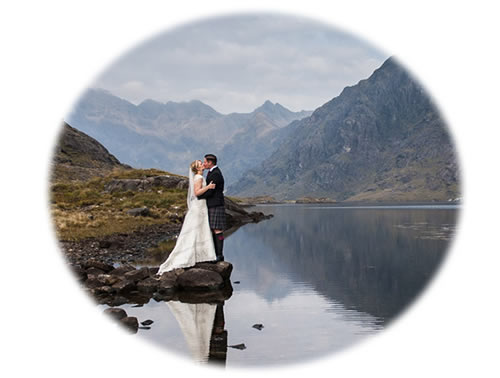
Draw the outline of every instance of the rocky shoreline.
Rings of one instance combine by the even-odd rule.
[[[146,267],[137,268],[131,265],[127,264],[116,267],[96,260],[89,260],[83,265],[73,265],[72,270],[87,292],[95,298],[99,304],[105,304],[111,307],[119,306],[127,303],[141,305],[148,303],[150,299],[161,301],[177,300],[188,303],[220,303],[232,296],[232,287],[230,278],[233,267],[231,263],[225,261],[219,262],[202,262],[188,268],[179,268],[157,276],[158,268]]]
[[[100,304],[110,306],[103,312],[109,315],[132,333],[136,333],[139,328],[149,329],[147,325],[152,324],[153,320],[147,320],[141,323],[144,327],[139,327],[139,322],[137,318],[128,316],[124,309],[117,307],[128,303],[140,307],[147,303],[152,299],[156,301],[178,301],[186,303],[208,303],[221,305],[231,297],[233,289],[230,281],[230,277],[233,267],[229,262],[202,262],[188,268],[179,268],[157,276],[158,268],[143,267],[138,269],[130,265],[124,265],[117,267],[94,260],[89,260],[86,264],[72,267],[75,274],[84,286],[86,291]]]
[[[175,239],[179,233],[182,226],[182,222],[183,218],[179,218],[179,223],[167,223],[144,226],[132,232],[126,233],[117,233],[97,238],[88,238],[76,241],[60,241],[61,248],[69,261],[70,265],[79,265],[84,266],[88,260],[96,260],[110,265],[123,264],[135,264],[139,261],[144,261],[147,257],[147,253],[148,249],[156,247],[161,242]],[[250,223],[255,223],[272,217],[272,215],[265,215],[261,212],[247,212],[240,206],[226,198],[226,213],[228,229],[224,232],[230,233],[245,224]]]
[[[166,223],[146,226],[129,233],[118,233],[99,238],[89,238],[77,241],[60,241],[61,247],[67,258],[70,267],[87,292],[99,303],[114,307],[128,303],[138,305],[146,304],[152,299],[159,301],[176,300],[189,303],[222,303],[232,295],[232,288],[230,277],[233,266],[228,262],[203,262],[189,268],[179,269],[157,276],[158,267],[143,263],[148,259],[148,251],[163,241],[175,240],[181,228],[181,224]],[[270,218],[262,213],[253,212],[249,213],[229,200],[226,204],[226,211],[229,229],[225,231],[229,233],[244,224]]]
[[[72,266],[85,266],[88,260],[96,260],[103,263],[111,265],[124,264],[134,264],[146,258],[147,250],[156,246],[161,242],[165,240],[174,239],[180,231],[181,225],[168,223],[156,225],[146,226],[130,233],[121,233],[113,234],[100,238],[89,238],[77,241],[60,241],[61,248]]]

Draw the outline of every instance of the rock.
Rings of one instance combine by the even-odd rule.
[[[146,320],[140,323],[144,326],[148,326],[154,323],[154,321],[149,319],[147,320]]]
[[[151,276],[156,275],[159,269],[159,267],[149,267],[149,271]]]
[[[129,280],[136,282],[143,280],[148,277],[150,276],[149,268],[145,267],[139,269],[138,270],[130,271],[124,274],[124,279]]]
[[[171,271],[176,277],[178,277],[185,272],[185,269],[183,268],[178,268]],[[162,276],[169,273],[168,271],[166,274],[165,272]]]
[[[200,263],[196,264],[196,268],[205,269],[213,271],[221,275],[223,279],[228,279],[230,276],[233,269],[233,267],[231,263],[224,261],[219,261],[221,262],[213,263]]]
[[[242,350],[246,349],[246,347],[244,343],[240,344],[227,346],[229,347],[237,349]]]
[[[137,269],[131,265],[127,264],[125,264],[121,266],[116,268],[109,272],[109,274],[113,275],[122,276],[126,273]]]
[[[213,290],[221,288],[223,285],[223,280],[220,274],[210,270],[195,268],[187,270],[177,278],[177,285],[181,288],[187,290]]]
[[[109,286],[101,286],[93,289],[92,292],[95,295],[99,295],[103,294],[108,295],[112,294],[116,292],[116,290]]]
[[[100,261],[96,260],[88,260],[85,264],[85,266],[84,266],[88,274],[88,269],[90,268],[94,268],[99,269],[106,273],[114,269],[114,268],[112,265],[104,263]]]
[[[252,327],[259,330],[259,331],[263,329],[265,327],[261,324],[254,324]]]
[[[224,285],[223,289],[215,290],[203,290],[205,291],[197,290],[183,290],[176,293],[177,298],[180,302],[185,303],[196,304],[201,303],[222,304],[231,297],[232,293],[232,289],[226,285]]]
[[[91,289],[101,286],[101,284],[100,282],[95,275],[89,275],[87,280],[85,282],[85,286],[86,286]]]
[[[122,296],[116,296],[112,298],[111,298],[107,304],[110,306],[120,306],[124,304],[128,303],[128,299]]]
[[[120,293],[125,293],[130,292],[136,289],[136,285],[133,281],[127,280],[126,279],[116,283],[111,287]]]
[[[115,308],[111,307],[113,308],[106,308],[108,309],[104,310],[104,313],[110,316],[116,320],[120,320],[126,317],[127,317],[127,315],[126,311],[120,308]]]
[[[174,269],[176,270],[169,271],[162,274],[159,279],[162,280],[177,280],[178,276],[180,276],[183,272],[184,274],[184,269]]]
[[[104,190],[111,193],[119,191],[149,191],[159,187],[170,189],[174,188],[181,189],[187,189],[189,183],[186,177],[166,175],[159,176],[156,176],[143,179],[115,179],[110,181],[105,187]]]
[[[170,294],[174,292],[177,287],[177,278],[174,273],[170,274],[167,274],[172,272],[168,272],[164,274],[163,274],[159,280],[158,281],[158,292],[161,294]]]
[[[172,289],[172,291],[166,292],[161,292],[159,291],[154,293],[153,296],[153,300],[155,300],[157,302],[166,302],[171,300],[175,300],[175,293]]]
[[[136,333],[138,329],[138,321],[136,317],[132,317],[126,316],[128,317],[125,317],[120,320],[121,324],[125,326],[126,329],[133,333]]]
[[[71,265],[70,267],[73,272],[79,281],[85,281],[87,278],[87,273],[84,268],[79,265]]]
[[[150,277],[138,282],[137,287],[137,288],[139,292],[153,293],[154,292],[158,289],[159,285],[159,279],[153,278],[154,277]]]
[[[127,298],[128,299],[128,303],[140,303],[145,304],[149,302],[151,298],[151,294],[137,291],[133,291],[128,293],[124,294]]]
[[[149,216],[151,215],[150,210],[146,207],[142,207],[144,208],[137,208],[131,209],[126,212],[128,215],[135,216]]]
[[[107,273],[103,270],[92,267],[86,270],[87,277],[92,275],[97,277],[97,276],[101,274],[104,274]]]
[[[240,281],[234,281],[234,284],[240,284]]]
[[[102,285],[111,286],[120,281],[120,278],[116,276],[107,274],[99,274],[97,277],[98,283],[99,281]]]
[[[152,328],[150,327],[142,326],[144,327],[138,327],[138,329],[148,330]]]

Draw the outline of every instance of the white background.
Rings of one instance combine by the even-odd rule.
[[[47,209],[47,186],[48,164],[61,120],[86,86],[117,57],[143,40],[180,23],[211,15],[251,10],[273,10],[311,17],[346,30],[397,56],[435,98],[456,139],[463,170],[465,204],[458,233],[446,263],[423,296],[389,329],[370,340],[336,355],[310,363],[266,369],[226,369],[232,375],[275,374],[285,377],[324,374],[342,376],[418,377],[427,376],[498,376],[499,325],[498,168],[499,89],[498,14],[493,1],[458,2],[432,1],[255,1],[45,1],[2,2],[0,9],[1,156],[2,160],[1,211],[2,229],[1,310],[2,376],[46,375],[51,376],[170,376],[180,374],[211,376],[220,375],[221,371],[195,365],[187,360],[177,358],[112,326],[81,291],[65,266],[54,239]]]

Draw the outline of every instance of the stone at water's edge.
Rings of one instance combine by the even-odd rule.
[[[194,268],[206,269],[220,274],[222,278],[226,280],[227,279],[231,276],[231,272],[233,271],[233,264],[230,263],[226,261],[220,261],[216,264],[212,263],[197,263]]]
[[[123,318],[120,320],[121,324],[125,326],[126,329],[133,333],[137,333],[138,328],[139,326],[138,321],[136,317],[130,317],[126,316],[128,317]]]
[[[223,280],[220,274],[216,272],[207,269],[193,268],[188,270],[187,270],[177,278],[177,283],[179,287],[185,290],[212,290],[221,288],[223,285]]]
[[[120,308],[109,308],[105,310],[104,309],[104,313],[110,316],[116,320],[120,320],[126,317],[127,317],[127,315],[126,311]]]
[[[223,302],[232,296],[232,287],[229,279],[233,268],[231,263],[225,261],[221,262],[204,262],[188,268],[180,268],[164,273],[160,276],[156,274],[159,269],[145,267],[137,269],[132,266],[128,265],[110,269],[110,266],[93,260],[88,266],[87,270],[81,270],[80,275],[89,293],[95,296],[99,303],[111,306],[119,306],[126,303],[136,304],[141,303],[146,303],[152,298],[158,301],[178,300],[189,303],[216,303]]]
[[[152,277],[148,277],[137,284],[137,288],[139,292],[152,293],[154,293],[158,288],[160,283],[158,279]]]

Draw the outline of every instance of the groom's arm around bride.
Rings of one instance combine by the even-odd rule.
[[[198,196],[196,196],[200,199],[207,199],[207,208],[219,206],[224,206],[224,197],[223,193],[224,189],[224,179],[222,173],[216,164],[205,159],[204,165],[206,169],[209,169],[209,173],[208,173],[205,181],[209,183],[212,182],[216,185],[214,189],[209,189],[204,193]]]

